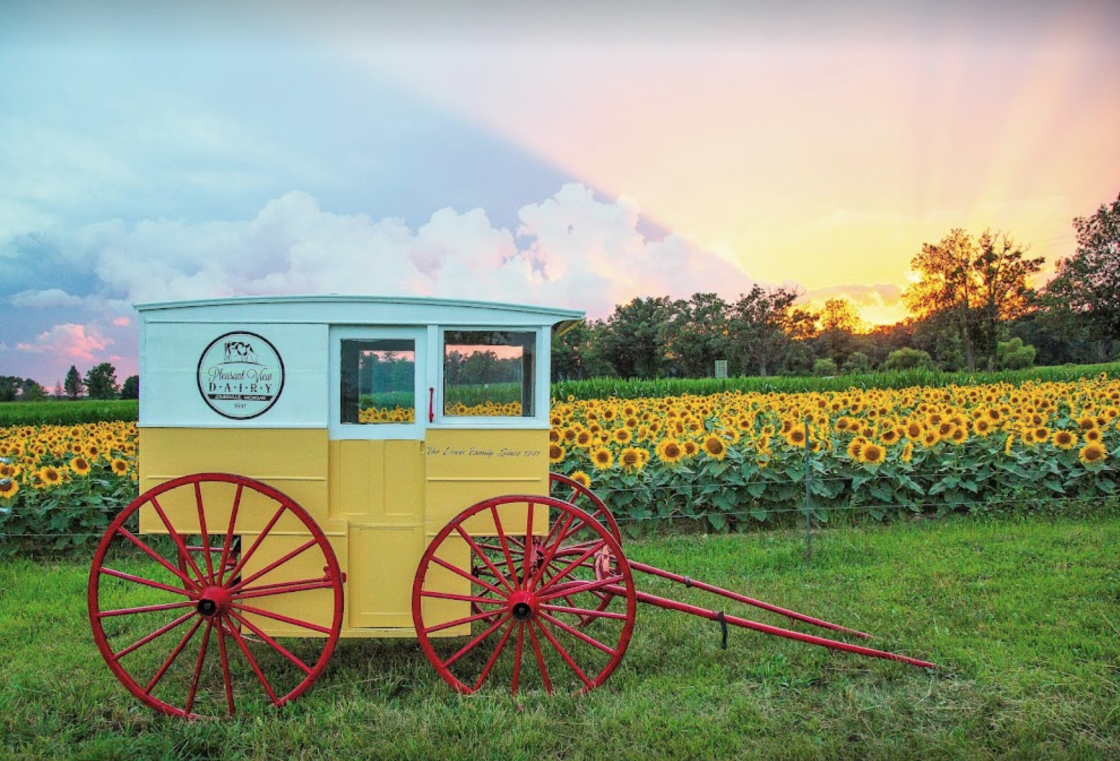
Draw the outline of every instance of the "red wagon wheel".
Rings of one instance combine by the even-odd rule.
[[[540,496],[503,496],[476,504],[459,514],[432,540],[417,569],[413,592],[413,617],[420,645],[442,678],[462,693],[473,693],[488,680],[509,681],[513,693],[524,687],[540,687],[547,691],[585,691],[602,684],[619,664],[631,637],[637,600],[630,568],[616,539],[591,515],[562,500]],[[625,590],[625,594],[614,593],[603,606],[602,589],[607,586]],[[580,630],[587,619],[597,622],[592,634]]]
[[[337,643],[342,623],[344,578],[328,540],[306,510],[284,494],[258,481],[236,475],[207,473],[176,478],[146,492],[127,506],[108,527],[92,561],[88,590],[89,615],[96,645],[113,673],[134,696],[163,713],[192,718],[234,713],[238,707],[261,703],[283,704],[302,694],[321,675]],[[143,520],[146,535],[140,536],[137,525]]]

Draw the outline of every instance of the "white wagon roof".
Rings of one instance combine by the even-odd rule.
[[[330,295],[292,295],[288,296],[253,296],[146,303],[136,305],[143,322],[253,322],[346,325],[472,325],[497,327],[514,326],[556,326],[561,331],[584,318],[582,311],[515,304],[417,297]]]

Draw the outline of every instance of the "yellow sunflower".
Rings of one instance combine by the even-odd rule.
[[[1088,466],[1096,466],[1101,464],[1107,456],[1108,453],[1104,446],[1097,442],[1091,442],[1082,447],[1079,453],[1079,460]]]
[[[877,444],[870,442],[861,447],[859,454],[860,461],[866,464],[877,465],[883,462],[885,458],[885,449]]]
[[[725,457],[727,450],[726,443],[718,435],[712,434],[707,437],[703,443],[703,448],[706,455],[712,459],[721,460]]]
[[[692,440],[687,440],[681,445],[684,456],[690,458],[694,456],[699,452],[700,448],[699,444]]]
[[[76,475],[85,476],[90,473],[91,467],[88,461],[83,456],[75,456],[70,462],[70,468]]]
[[[616,443],[625,445],[630,443],[632,439],[632,434],[631,429],[624,427],[615,430],[611,436]]]
[[[613,456],[610,450],[600,446],[591,453],[592,464],[599,470],[604,470],[610,468],[613,463]]]
[[[4,479],[0,479],[0,499],[9,499],[15,496],[19,490],[19,483],[13,478],[6,478]]]
[[[556,443],[551,443],[549,449],[549,461],[555,463],[560,462],[565,458],[565,448]]]
[[[645,464],[645,460],[642,455],[640,449],[632,447],[627,447],[620,452],[619,463],[622,468],[626,470],[641,470]]]
[[[580,470],[573,472],[570,476],[570,478],[577,483],[589,489],[592,481],[591,478],[585,471]]]
[[[671,438],[662,440],[658,445],[656,451],[657,456],[660,461],[665,464],[675,464],[681,461],[683,454],[681,446],[677,440]]]
[[[1063,430],[1057,430],[1054,434],[1050,442],[1056,447],[1063,450],[1069,450],[1078,444],[1078,436],[1071,432]]]
[[[55,486],[62,482],[62,475],[54,466],[45,466],[39,470],[39,476],[47,486]]]

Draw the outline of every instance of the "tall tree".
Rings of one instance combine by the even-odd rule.
[[[979,238],[977,255],[972,266],[977,288],[975,320],[972,325],[978,336],[981,348],[987,358],[988,370],[995,370],[1001,328],[1004,322],[1019,318],[1027,312],[1033,292],[1028,279],[1040,271],[1044,257],[1024,258],[1027,248],[1005,234],[986,231]]]
[[[65,378],[64,387],[66,394],[71,400],[75,400],[85,392],[85,385],[75,366],[71,366]]]
[[[739,373],[766,376],[779,368],[788,353],[790,344],[801,326],[799,318],[803,318],[805,313],[794,310],[793,303],[800,294],[793,289],[781,288],[768,290],[756,284],[751,290],[729,306],[730,359]]]
[[[552,338],[552,357],[551,368],[553,381],[566,380],[579,380],[610,375],[614,371],[611,365],[602,354],[601,337],[604,330],[604,323],[600,320],[591,320],[577,323],[562,334]]]
[[[89,398],[102,400],[115,398],[119,388],[115,374],[115,368],[109,363],[103,362],[90,369],[87,373],[84,380]]]
[[[866,330],[866,324],[860,317],[854,304],[847,298],[838,297],[827,299],[820,314],[820,332],[818,340],[822,347],[824,355],[830,358],[839,366],[844,364],[850,354],[855,350],[854,339],[856,335]]]
[[[616,305],[615,310],[606,322],[602,337],[603,352],[613,365],[618,375],[627,378],[634,377],[647,378],[664,376],[667,366],[662,340],[663,328],[673,313],[673,305],[668,296],[663,297],[637,298],[624,305]]]
[[[1110,205],[1101,205],[1093,216],[1074,218],[1073,223],[1076,232],[1077,246],[1075,253],[1070,257],[1059,261],[1055,277],[1045,287],[1044,300],[1050,310],[1068,312],[1083,318],[1097,339],[1120,340],[1120,195]]]
[[[726,359],[729,347],[728,304],[715,293],[696,293],[688,300],[673,301],[671,314],[662,328],[661,335],[667,361],[681,374],[688,377],[708,377],[714,374],[714,364],[717,359]]]
[[[911,268],[918,273],[920,279],[904,291],[903,300],[909,311],[919,320],[936,320],[950,325],[957,333],[965,350],[967,368],[971,371],[975,367],[968,320],[971,307],[971,293],[969,272],[975,246],[972,237],[963,230],[956,227],[937,244],[924,243],[921,251],[911,260]]]
[[[977,344],[988,359],[989,366],[994,365],[996,349],[1003,322],[1023,314],[1031,292],[1028,278],[1040,270],[1044,258],[1025,259],[1026,248],[1005,234],[986,230],[978,240],[959,228],[953,230],[937,244],[923,244],[922,250],[911,260],[911,266],[919,275],[919,280],[903,292],[904,303],[915,317],[951,328],[956,333],[964,352],[966,370],[975,371],[975,351]]]
[[[122,385],[120,395],[121,399],[139,399],[139,376],[135,375],[126,378]]]

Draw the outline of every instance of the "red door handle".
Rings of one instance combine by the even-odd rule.
[[[434,387],[430,387],[429,392],[429,423],[434,423]]]

